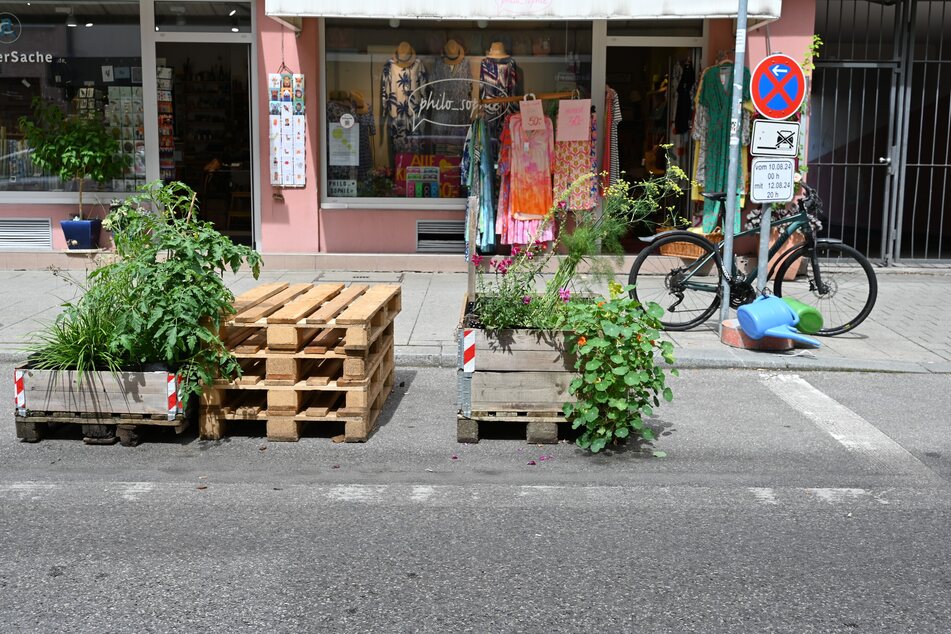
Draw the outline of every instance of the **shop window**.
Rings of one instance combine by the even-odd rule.
[[[379,20],[326,20],[326,119],[324,126],[327,142],[325,197],[331,200],[357,197],[383,199],[458,199],[466,196],[461,166],[470,120],[484,98],[561,92],[585,98],[590,94],[592,26],[590,22],[539,22]],[[518,111],[518,102],[481,105],[493,143],[497,143],[507,115]],[[548,113],[557,105],[557,100],[543,102]]]
[[[44,173],[32,164],[30,149],[23,140],[18,123],[20,116],[31,116],[31,102],[37,98],[57,104],[67,115],[101,120],[120,142],[120,151],[127,156],[129,167],[124,177],[101,184],[86,182],[84,190],[131,191],[145,180],[145,170],[141,54],[138,2],[119,2],[103,1],[94,3],[0,2],[0,191],[62,191],[76,188],[76,182],[63,183],[57,176]]]

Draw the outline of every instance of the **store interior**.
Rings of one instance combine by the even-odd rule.
[[[180,180],[195,190],[201,217],[214,223],[217,229],[239,243],[253,246],[252,159],[249,79],[250,75],[249,45],[237,43],[222,44],[158,43],[159,91],[161,169],[163,180]],[[171,86],[171,95],[164,90]]]

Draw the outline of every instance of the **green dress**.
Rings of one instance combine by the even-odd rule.
[[[700,184],[706,192],[726,192],[729,164],[729,146],[733,74],[733,64],[722,64],[710,68],[703,74],[698,101],[699,105],[706,109],[707,125],[702,143],[705,156],[705,171],[704,182]],[[703,218],[703,229],[705,233],[713,232],[722,203],[704,199]],[[740,203],[743,184],[741,165],[737,172],[737,211],[734,230],[739,233],[741,224]],[[744,67],[744,77],[742,101],[750,101],[750,71]],[[726,86],[722,83],[719,70],[727,65],[731,69]],[[744,160],[741,152],[740,159]]]

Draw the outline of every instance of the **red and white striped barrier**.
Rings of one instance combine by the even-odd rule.
[[[475,330],[464,330],[463,339],[463,371],[466,373],[473,373],[475,370],[475,347],[476,337]]]
[[[174,420],[181,410],[181,404],[179,396],[180,379],[177,375],[169,373],[167,376],[168,412],[168,420]]]
[[[25,390],[24,385],[24,370],[15,370],[15,403],[16,413],[21,416],[26,414]]]

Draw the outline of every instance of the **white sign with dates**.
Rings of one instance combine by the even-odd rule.
[[[752,160],[750,184],[750,201],[759,204],[779,202],[787,202],[793,200],[795,163],[794,159],[763,157],[759,157]]]

